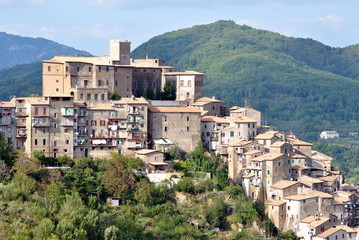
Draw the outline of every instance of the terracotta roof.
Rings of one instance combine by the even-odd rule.
[[[204,122],[214,122],[226,124],[229,124],[229,121],[223,118],[222,118],[215,116],[205,116],[201,118],[201,121]]]
[[[340,204],[342,204],[349,201],[351,200],[347,197],[341,196],[334,196],[334,199],[335,203]]]
[[[202,73],[194,71],[189,71],[187,70],[183,72],[166,72],[165,75],[204,75],[204,73]]]
[[[255,177],[255,174],[251,173],[248,174],[241,177],[244,178],[250,178]]]
[[[335,227],[341,229],[342,229],[346,231],[347,232],[358,232],[356,230],[346,225],[339,225]]]
[[[321,198],[333,198],[333,196],[331,194],[319,191],[312,191],[311,193],[316,195],[320,197]]]
[[[114,110],[114,106],[112,104],[108,103],[105,103],[101,104],[94,104],[87,107],[88,110]]]
[[[26,102],[32,105],[49,105],[49,100],[45,100],[45,99],[41,97],[37,97],[31,98],[33,97],[26,97],[28,98],[23,98]]]
[[[322,217],[319,218],[315,220],[310,223],[310,226],[315,228],[318,227],[327,222],[331,219],[330,218]]]
[[[302,219],[302,220],[299,221],[305,223],[310,223],[314,221],[316,218],[315,216],[311,215],[307,217]]]
[[[299,181],[302,180],[312,183],[323,183],[323,181],[319,179],[310,177],[305,175],[301,176],[299,179]]]
[[[343,231],[342,229],[338,228],[329,228],[329,229],[317,235],[316,236],[316,237],[325,238],[326,238],[339,231]]]
[[[297,195],[294,195],[283,197],[283,199],[286,199],[298,201],[312,198],[318,198],[318,195],[314,194],[301,194]]]
[[[333,175],[331,176],[327,176],[318,178],[326,182],[333,182],[337,180],[338,178],[338,176],[337,175]]]
[[[268,202],[268,205],[279,206],[284,204],[287,202],[280,200],[270,200],[272,201]]]
[[[333,195],[337,194],[340,195],[344,195],[348,197],[352,196],[353,195],[355,194],[353,192],[345,191],[337,191],[333,193]]]
[[[226,127],[225,127],[219,130],[215,131],[216,132],[220,132],[224,131],[235,128],[234,126],[228,126]]]
[[[159,151],[151,149],[144,149],[137,151],[136,154],[145,155],[157,152],[160,153]]]
[[[121,100],[117,101],[113,101],[114,104],[149,104],[149,102],[145,99],[141,97],[139,98],[121,98]]]
[[[301,154],[294,154],[296,155],[292,155],[291,158],[296,159],[306,159],[307,157]]]
[[[287,143],[280,141],[276,141],[275,143],[271,144],[270,148],[271,147],[281,147],[285,144]]]
[[[194,104],[201,102],[209,103],[212,102],[212,103],[215,102],[221,102],[220,100],[213,98],[204,97],[197,99],[195,103]]]
[[[255,123],[258,121],[253,120],[253,119],[246,116],[241,116],[243,117],[227,117],[227,119],[235,123]]]
[[[273,137],[277,137],[274,135],[280,132],[277,131],[268,131],[264,133],[262,133],[260,134],[255,137],[255,139],[263,139],[267,140],[268,139],[272,139]]]
[[[152,112],[161,113],[159,112],[174,113],[201,113],[201,112],[198,108],[190,107],[149,107],[148,110]]]
[[[285,154],[277,153],[268,153],[257,157],[251,160],[254,161],[259,161],[274,160],[284,155]]]
[[[312,151],[311,154],[312,152],[312,157],[311,155],[312,159],[314,159],[320,161],[329,161],[333,160],[333,158],[320,152],[316,151]]]
[[[299,182],[295,181],[282,180],[276,183],[271,186],[273,188],[280,189],[284,189],[290,187],[294,185],[299,184]]]
[[[253,143],[250,141],[243,140],[239,139],[235,139],[237,140],[233,140],[228,143],[229,146],[234,147],[239,147],[247,145]]]
[[[0,101],[0,108],[15,108],[15,104],[11,103],[13,102],[6,101],[2,101],[1,103]]]
[[[311,146],[314,144],[307,142],[297,139],[293,139],[292,142],[293,145],[306,146]]]
[[[258,154],[262,153],[258,150],[251,150],[249,151],[244,153],[244,155],[249,155]]]

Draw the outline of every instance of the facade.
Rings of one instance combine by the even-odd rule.
[[[191,107],[149,107],[149,134],[150,140],[163,138],[168,139],[176,145],[181,151],[188,152],[193,151],[201,139],[200,130],[201,112],[199,109]]]
[[[182,101],[187,102],[187,106],[188,105],[192,104],[203,96],[203,92],[204,74],[199,72],[191,71],[187,71],[183,72],[169,72],[165,73],[165,81],[170,83],[171,85],[176,87],[176,101]]]

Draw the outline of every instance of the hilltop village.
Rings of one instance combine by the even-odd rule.
[[[43,62],[43,97],[17,97],[8,102],[0,102],[0,128],[6,140],[11,140],[16,148],[31,156],[34,151],[40,151],[49,157],[67,156],[71,158],[91,157],[96,158],[107,158],[111,152],[117,152],[127,156],[136,156],[143,160],[148,178],[155,183],[169,178],[174,173],[170,163],[164,159],[164,154],[174,147],[183,152],[192,152],[200,141],[207,151],[219,155],[228,166],[228,174],[231,181],[242,186],[246,196],[254,201],[261,201],[266,207],[266,214],[280,231],[292,230],[302,239],[326,240],[331,239],[357,239],[357,230],[355,226],[359,224],[359,197],[356,186],[346,185],[340,170],[335,170],[331,164],[332,158],[312,149],[312,144],[298,139],[293,134],[289,135],[262,125],[261,112],[247,106],[226,106],[219,100],[203,96],[204,74],[195,71],[173,72],[173,68],[165,65],[160,59],[130,59],[130,41],[110,40],[110,55],[101,57],[77,57],[58,56]],[[176,100],[149,100],[149,95],[154,96],[158,93],[157,89],[164,89],[167,84],[176,88]],[[116,101],[115,95],[123,97]]]

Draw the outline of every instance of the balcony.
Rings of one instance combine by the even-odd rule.
[[[16,137],[19,138],[26,138],[27,136],[27,131],[25,130],[19,130],[17,133]]]
[[[127,148],[142,148],[144,147],[144,143],[142,142],[128,142],[127,144]]]
[[[67,120],[61,121],[61,126],[74,126],[74,121],[69,119],[65,119]]]
[[[111,138],[92,138],[91,141],[92,146],[116,146],[116,144],[114,144]]]
[[[16,112],[15,115],[17,117],[26,117],[29,115],[25,112]]]
[[[44,116],[40,117],[34,117],[32,120],[32,126],[35,127],[48,127],[50,126],[50,122],[48,117],[43,117]]]
[[[72,108],[62,108],[61,111],[62,116],[67,117],[73,117],[74,115],[74,109]]]

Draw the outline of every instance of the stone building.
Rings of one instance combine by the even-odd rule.
[[[5,141],[9,141],[16,145],[17,139],[18,138],[22,138],[26,133],[25,131],[24,133],[20,131],[17,134],[16,123],[15,104],[12,102],[0,102],[0,131],[2,134]]]
[[[192,104],[203,96],[203,92],[204,74],[199,72],[191,71],[187,71],[183,72],[169,72],[165,73],[165,81],[170,83],[171,85],[176,87],[176,101],[182,101],[187,102],[187,106],[188,105]]]
[[[185,152],[189,152],[194,150],[201,138],[200,124],[201,120],[201,112],[199,109],[191,107],[149,107],[149,132],[150,140],[163,138],[168,139],[172,142],[181,150]]]

